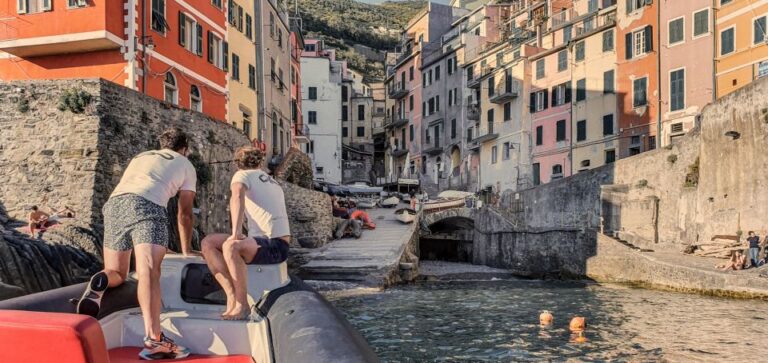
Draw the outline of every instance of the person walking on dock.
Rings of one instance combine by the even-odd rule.
[[[283,190],[277,182],[263,170],[265,154],[260,150],[252,147],[242,147],[236,151],[234,160],[239,170],[234,175],[231,182],[231,190],[230,207],[232,226],[231,234],[211,234],[202,241],[202,251],[210,270],[223,289],[227,297],[227,307],[221,318],[227,320],[246,320],[250,314],[250,308],[247,298],[247,271],[246,264],[276,264],[284,262],[288,256],[290,237],[290,231]],[[248,236],[242,235],[244,216],[247,220]]]
[[[139,355],[143,359],[183,358],[189,355],[189,350],[176,344],[162,333],[160,320],[161,300],[160,274],[162,261],[166,253],[169,240],[167,205],[170,199],[178,193],[178,226],[182,252],[185,256],[192,254],[191,245],[193,220],[192,209],[196,191],[196,171],[188,159],[189,143],[187,134],[175,127],[164,132],[160,137],[161,150],[149,151],[140,154],[131,160],[120,181],[103,208],[104,222],[104,270],[93,275],[77,307],[77,312],[97,317],[102,297],[107,288],[119,286],[126,280],[130,265],[131,249],[135,252],[135,265],[138,278],[138,300],[143,317],[145,329],[144,348]]]

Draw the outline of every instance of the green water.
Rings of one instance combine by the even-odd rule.
[[[510,281],[461,282],[432,282],[398,287],[375,293],[351,295],[329,293],[328,297],[366,338],[384,362],[432,362],[589,361],[648,361],[713,362],[732,361],[747,362],[768,361],[768,303],[760,301],[734,300],[630,288],[614,285],[514,280]],[[586,343],[574,343],[567,327],[571,317],[579,315],[587,318]],[[555,315],[554,327],[543,329],[538,324],[539,312],[546,309]]]

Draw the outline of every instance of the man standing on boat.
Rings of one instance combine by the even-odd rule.
[[[250,314],[250,308],[247,298],[247,271],[246,264],[275,264],[284,262],[288,256],[290,237],[289,225],[283,190],[279,184],[263,170],[264,154],[261,150],[251,147],[243,147],[236,151],[234,161],[239,169],[232,177],[230,206],[232,226],[231,234],[211,234],[202,241],[202,251],[210,270],[222,287],[227,297],[227,307],[221,318],[228,320],[238,320],[247,319]],[[244,215],[247,220],[248,236],[242,235]]]
[[[149,151],[140,154],[131,160],[120,181],[103,208],[104,224],[104,270],[93,275],[77,307],[77,312],[97,317],[102,297],[107,288],[121,285],[126,279],[129,271],[131,251],[135,251],[135,266],[138,279],[138,301],[142,312],[145,329],[144,348],[139,355],[144,359],[184,358],[189,355],[189,350],[176,344],[162,333],[160,321],[161,298],[160,274],[162,261],[166,253],[169,240],[167,204],[170,199],[178,193],[178,226],[182,252],[185,256],[191,254],[191,235],[193,223],[192,209],[196,191],[196,171],[186,156],[189,150],[188,135],[175,127],[164,132],[160,137],[161,150]]]

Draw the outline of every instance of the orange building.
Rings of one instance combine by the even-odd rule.
[[[302,97],[301,70],[301,55],[304,50],[304,40],[301,27],[301,18],[290,18],[291,31],[290,35],[291,57],[291,98],[292,146],[302,149],[298,144],[309,143],[308,128],[304,128],[301,104]]]
[[[716,0],[716,6],[714,10],[716,25],[715,40],[716,44],[715,49],[716,97],[721,98],[749,84],[756,79],[768,76],[768,1],[762,0]]]
[[[113,0],[20,0],[4,2],[0,7],[0,80],[87,78],[103,78],[184,108],[196,110],[223,121],[226,117],[227,88],[226,75],[229,63],[227,52],[225,21],[226,2],[222,0]]]
[[[619,115],[619,157],[623,158],[657,148],[659,106],[658,93],[658,6],[659,1],[643,0],[618,1],[616,30],[617,58],[617,108]]]

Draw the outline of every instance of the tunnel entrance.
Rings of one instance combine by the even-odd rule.
[[[422,260],[430,260],[472,263],[473,247],[474,220],[463,217],[450,217],[437,221],[429,226],[429,232],[423,232],[420,238],[419,247]]]

